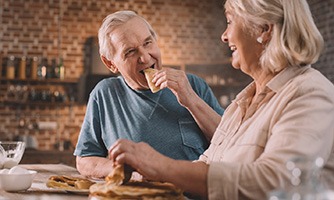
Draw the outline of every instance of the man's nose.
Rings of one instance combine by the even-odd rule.
[[[144,48],[140,48],[139,51],[139,56],[138,61],[140,64],[144,64],[149,62],[151,56],[150,55],[148,51]]]

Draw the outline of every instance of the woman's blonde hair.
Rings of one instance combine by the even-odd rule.
[[[105,57],[110,61],[115,51],[111,42],[110,35],[115,29],[116,28],[121,25],[124,24],[131,19],[135,17],[137,17],[143,20],[150,32],[154,39],[157,39],[157,35],[156,33],[150,24],[142,17],[138,15],[133,11],[128,10],[124,10],[122,11],[118,11],[114,13],[110,14],[104,19],[102,24],[98,32],[99,50],[100,55],[106,56]]]
[[[266,25],[273,25],[273,28],[270,42],[267,45],[260,59],[260,64],[264,70],[266,69],[274,73],[280,71],[289,65],[298,66],[304,66],[315,63],[318,59],[323,48],[324,44],[323,38],[316,26],[313,19],[309,6],[305,0],[226,0],[225,7],[226,11],[234,14],[242,19],[244,23],[244,27],[251,31],[256,30],[255,27],[262,27]]]

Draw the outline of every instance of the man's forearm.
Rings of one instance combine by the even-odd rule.
[[[80,173],[82,175],[93,178],[103,178],[109,174],[113,168],[113,162],[110,160],[106,158],[100,157],[81,157],[77,156],[76,161],[77,169]]]
[[[220,122],[221,118],[221,116],[214,110],[203,100],[197,96],[194,100],[192,104],[191,102],[187,108],[190,112],[192,115],[208,141],[211,141],[213,134],[218,126]]]

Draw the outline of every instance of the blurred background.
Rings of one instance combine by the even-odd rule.
[[[164,66],[178,68],[198,75],[208,82],[222,106],[226,107],[239,91],[250,82],[249,78],[231,67],[229,62],[230,52],[226,45],[221,42],[220,38],[226,26],[226,21],[224,17],[223,0],[69,0],[0,0],[0,140],[24,140],[28,145],[22,163],[63,163],[74,165],[74,160],[72,154],[80,127],[84,117],[88,95],[96,83],[103,78],[115,75],[108,72],[99,59],[97,41],[97,32],[102,20],[109,14],[118,10],[128,9],[133,10],[147,19],[152,25],[158,34],[158,43],[161,49]],[[334,75],[333,61],[334,57],[334,0],[308,0],[317,25],[326,40],[326,47],[319,61],[314,66],[334,83]]]

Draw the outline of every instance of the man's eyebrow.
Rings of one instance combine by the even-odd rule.
[[[149,36],[144,40],[145,42],[149,40],[152,40],[153,38],[151,34],[150,36]]]

